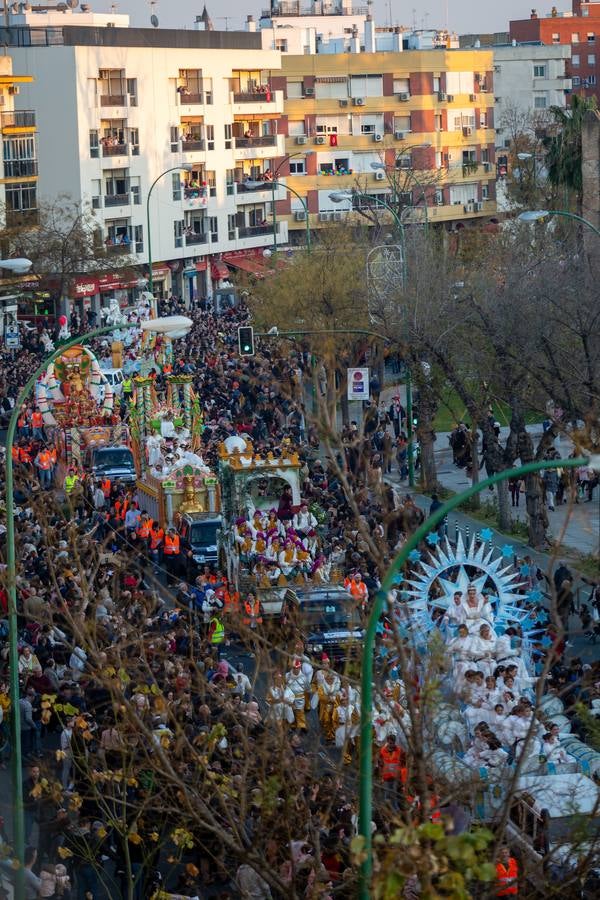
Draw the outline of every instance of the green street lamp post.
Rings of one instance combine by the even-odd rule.
[[[534,222],[541,221],[549,217],[558,216],[569,218],[582,224],[589,228],[600,238],[600,229],[587,219],[577,214],[564,210],[553,210],[527,210],[521,213],[517,216],[518,220],[525,222]]]
[[[576,468],[590,463],[584,458],[537,461],[497,473],[454,496],[441,506],[411,535],[391,564],[373,601],[365,633],[362,658],[361,683],[361,709],[359,761],[359,808],[358,831],[363,841],[362,851],[365,861],[361,864],[359,894],[360,900],[369,900],[373,868],[371,823],[372,819],[373,766],[372,759],[373,681],[373,653],[378,622],[387,601],[388,593],[393,589],[396,575],[407,562],[410,554],[444,518],[447,514],[472,496],[501,481],[546,469],[559,467]]]
[[[273,181],[271,182],[272,200],[273,236],[273,241],[272,252],[277,253],[277,223],[275,193],[275,187],[281,183],[277,181],[277,176],[283,165],[291,159],[298,156],[302,156],[306,157],[315,151],[301,151],[284,156],[273,173]],[[286,184],[283,186],[288,190],[292,191],[303,203],[306,212],[307,246],[308,251],[310,252],[310,229],[307,204],[298,193]]]
[[[53,351],[32,374],[18,395],[8,423],[5,446],[6,559],[6,587],[8,599],[9,653],[9,689],[11,705],[11,735],[12,741],[11,754],[12,774],[13,834],[15,856],[20,865],[15,874],[16,890],[15,896],[20,899],[25,896],[23,869],[25,842],[22,759],[19,670],[16,574],[13,450],[17,424],[21,409],[33,390],[38,379],[52,362],[70,348],[110,333],[125,325],[111,324],[71,339]],[[182,316],[169,317],[141,323],[144,330],[158,330],[179,336],[191,327],[192,321]]]

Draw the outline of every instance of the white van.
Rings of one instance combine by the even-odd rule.
[[[122,368],[110,368],[106,369],[102,369],[101,372],[104,377],[113,390],[114,396],[118,397],[122,394],[124,377]]]
[[[600,838],[600,789],[592,779],[580,773],[550,775],[530,775],[519,778],[511,804],[506,831],[507,842],[521,850],[524,877],[535,884],[547,883],[549,872],[556,879],[567,879],[589,855],[592,847],[597,849]],[[598,865],[597,860],[589,867],[588,877],[594,878]]]

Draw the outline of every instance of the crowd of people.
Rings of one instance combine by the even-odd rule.
[[[356,897],[356,868],[350,845],[357,829],[357,793],[353,777],[361,702],[356,671],[338,672],[326,655],[310,659],[301,636],[292,627],[276,649],[267,640],[260,605],[254,593],[240,594],[219,569],[194,567],[183,539],[144,518],[131,492],[118,483],[103,485],[82,475],[74,492],[45,493],[46,476],[31,477],[43,445],[32,460],[17,458],[17,522],[22,746],[26,763],[24,786],[27,897],[118,898],[157,898],[202,896],[264,898],[294,895],[307,898]],[[312,573],[317,560],[324,559],[323,580],[337,568],[352,602],[364,612],[391,557],[424,516],[410,496],[402,497],[384,479],[396,445],[398,468],[406,467],[405,417],[398,397],[388,408],[367,411],[365,425],[345,427],[339,446],[324,455],[304,404],[311,359],[301,347],[281,355],[266,342],[253,358],[238,358],[237,327],[247,314],[242,309],[218,319],[207,309],[197,309],[189,336],[176,345],[173,371],[191,373],[205,422],[199,451],[207,467],[217,472],[221,443],[233,435],[249,436],[257,453],[278,455],[290,443],[299,451],[302,501],[296,509],[284,493],[275,509],[238,521],[237,550],[252,572],[279,586]],[[529,677],[502,638],[485,632],[493,624],[481,597],[476,610],[461,596],[459,613],[450,609],[444,623],[451,673],[462,678],[474,754],[500,760],[510,737],[506,721],[531,717]],[[395,636],[389,621],[382,623],[375,653],[380,683],[375,701],[374,742],[383,802],[375,805],[374,826],[384,837],[392,831],[398,803],[415,821],[440,820],[439,796],[420,805],[410,758],[410,711],[419,701],[419,660],[413,653],[410,684],[393,651]],[[3,766],[9,758],[10,700],[6,678],[0,692]],[[590,670],[564,693],[592,702],[599,672]],[[17,364],[22,384],[43,351],[32,347]],[[558,685],[573,676],[557,656],[551,675]],[[7,661],[7,627],[2,621],[0,656]],[[5,376],[4,395],[14,397],[16,382]],[[155,390],[164,391],[164,373],[157,372]],[[555,741],[549,721],[544,743]],[[539,656],[548,652],[539,637]]]

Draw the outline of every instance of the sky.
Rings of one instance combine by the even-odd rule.
[[[447,7],[450,28],[461,33],[507,31],[509,19],[528,18],[532,7],[532,0],[437,0],[375,0],[375,18],[380,25],[389,23],[391,5],[393,24],[415,25],[419,27],[441,27],[445,25]],[[114,0],[117,12],[130,14],[134,25],[148,27],[152,7],[162,27],[189,27],[203,8],[203,0],[156,0],[155,4],[147,0]],[[247,14],[252,13],[257,18],[262,8],[268,6],[268,0],[207,0],[207,8],[216,30],[241,28]],[[111,0],[88,0],[96,13],[110,11]],[[540,17],[551,10],[553,2],[535,3]],[[560,10],[571,9],[570,0],[555,1]],[[367,0],[356,0],[356,6],[363,5]]]

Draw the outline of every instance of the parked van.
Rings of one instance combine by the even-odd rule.
[[[119,397],[122,393],[123,389],[124,374],[122,368],[109,368],[107,369],[102,369],[101,372],[106,381],[112,388],[115,397]]]
[[[108,477],[112,482],[119,481],[129,484],[136,483],[137,475],[132,451],[127,446],[104,446],[89,448],[84,461],[86,470],[91,471],[96,480]]]

